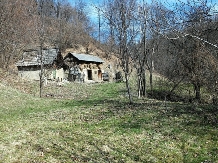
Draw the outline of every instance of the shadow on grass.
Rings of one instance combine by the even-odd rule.
[[[187,124],[185,125],[189,125],[191,120],[193,125],[203,125],[217,126],[218,124],[218,106],[212,105],[199,105],[180,103],[165,102],[161,101],[150,100],[138,101],[130,105],[128,101],[117,100],[109,99],[89,99],[87,100],[73,101],[69,101],[62,103],[66,107],[72,107],[76,106],[90,108],[94,108],[92,109],[98,108],[102,108],[106,109],[109,114],[109,117],[116,116],[122,116],[126,114],[131,114],[131,116],[133,116],[139,114],[143,111],[144,112],[148,111],[155,114],[157,119],[161,119],[166,118],[170,116],[172,117],[176,117],[184,115],[186,115],[191,119],[185,119],[187,120]],[[138,126],[134,124],[133,124],[129,124],[128,127]],[[137,122],[138,125],[141,122]],[[101,112],[98,113],[101,114]]]
[[[153,90],[152,95],[150,91],[148,91],[148,96],[149,98],[153,98],[159,100],[165,100],[173,102],[190,102],[194,99],[189,97],[188,97],[176,94],[176,93],[165,90]]]
[[[163,115],[167,116],[171,116],[176,117],[184,115],[186,115],[188,116],[186,117],[191,119],[186,119],[192,121],[192,124],[198,125],[202,125],[217,126],[218,124],[218,106],[212,105],[204,105],[186,104],[182,104],[176,103],[172,104],[172,103],[167,104],[168,108],[167,112]],[[189,125],[190,123],[188,120],[186,124]]]
[[[210,141],[214,142],[218,141],[217,133],[218,121],[218,107],[211,105],[198,105],[179,103],[165,102],[148,99],[140,100],[129,106],[128,101],[105,99],[88,99],[90,100],[69,101],[62,104],[68,107],[80,106],[84,108],[90,109],[94,112],[87,114],[93,114],[91,118],[87,121],[84,121],[85,128],[92,132],[98,132],[99,128],[103,128],[104,131],[112,129],[117,134],[125,135],[140,134],[144,132],[148,134],[148,137],[152,139],[159,135],[163,136],[160,141],[178,141],[188,148],[186,143],[187,139],[195,138],[195,136],[203,141],[200,140],[196,143],[201,143],[206,142],[209,136]],[[206,150],[212,155],[207,157],[213,160],[218,153],[218,148],[215,146],[209,146],[202,150]],[[113,161],[108,158],[108,153],[106,153],[96,145],[95,147],[104,161]],[[123,151],[119,152],[127,155],[126,156],[136,161],[141,160],[133,153]],[[185,156],[186,149],[181,146],[181,151],[184,151],[184,160],[188,160],[190,156]],[[76,159],[85,160],[87,159],[75,154]],[[204,161],[203,154],[201,159],[200,157],[197,162]],[[116,151],[120,149],[112,149]]]

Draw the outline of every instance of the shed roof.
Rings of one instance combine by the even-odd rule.
[[[40,54],[41,53],[37,50],[29,50],[31,51],[26,51],[23,53],[23,57],[21,61],[20,59],[16,64],[16,66],[28,66],[41,65]],[[42,58],[43,64],[48,65],[48,64],[52,64],[54,60],[56,60],[58,52],[58,49],[43,49],[42,52]]]
[[[71,54],[76,58],[81,61],[85,61],[94,62],[103,63],[104,61],[100,58],[99,57],[87,54],[81,54],[73,53],[69,53]]]

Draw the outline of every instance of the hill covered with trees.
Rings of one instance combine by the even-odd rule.
[[[56,0],[58,1],[50,0],[0,0],[0,16],[1,14],[0,20],[1,24],[0,35],[1,39],[0,44],[0,51],[1,55],[0,57],[1,67],[7,68],[10,64],[14,62],[22,53],[24,49],[29,49],[38,47],[42,44],[43,48],[51,46],[58,48],[63,51],[67,48],[75,47],[79,45],[88,46],[89,42],[94,40],[90,37],[92,30],[92,26],[90,21],[85,12],[84,7],[85,7],[82,1],[78,1],[73,7],[68,1]]]
[[[217,5],[215,1],[200,0],[168,2],[127,0],[106,0],[95,3],[79,0],[72,2],[65,0],[1,0],[0,7],[1,22],[0,34],[1,38],[0,43],[0,66],[7,69],[9,65],[14,63],[22,53],[24,49],[29,49],[37,47],[42,48],[52,46],[58,48],[63,52],[68,48],[76,48],[82,45],[88,53],[90,44],[101,49],[107,58],[114,54],[120,59],[119,63],[123,70],[124,77],[130,103],[132,103],[132,90],[136,87],[138,97],[145,97],[154,93],[153,73],[155,72],[164,76],[170,86],[166,91],[164,97],[170,99],[176,89],[182,84],[189,85],[187,89],[190,95],[194,94],[190,101],[194,99],[201,102],[202,90],[205,89],[213,99],[217,97],[218,83],[218,69],[217,40],[218,34],[217,30],[218,26],[217,19]],[[132,88],[130,81],[131,75],[137,80]],[[89,12],[95,12],[96,17],[88,18]],[[146,83],[146,75],[150,78]]]

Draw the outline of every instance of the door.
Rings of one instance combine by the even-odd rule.
[[[98,70],[98,79],[102,79],[102,71],[100,70]]]
[[[88,80],[92,80],[92,70],[87,70],[88,72]]]

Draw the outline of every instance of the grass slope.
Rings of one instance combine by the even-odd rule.
[[[53,88],[57,95],[67,94],[69,99],[56,99],[48,98],[40,99],[30,95],[25,94],[0,84],[0,162],[8,163],[17,162],[49,162],[53,163],[66,162],[171,162],[213,162],[218,163],[218,144],[217,115],[218,109],[214,106],[197,106],[179,103],[174,103],[158,101],[150,99],[146,99],[136,100],[135,105],[128,105],[123,91],[124,87],[123,83],[107,83],[103,84],[82,85],[70,84],[61,88],[57,87]],[[53,89],[45,88],[45,92],[49,92]]]

